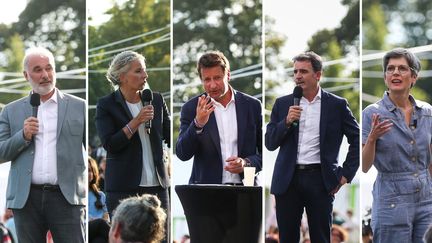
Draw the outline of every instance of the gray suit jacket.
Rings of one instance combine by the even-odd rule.
[[[77,97],[63,93],[57,90],[58,104],[57,145],[57,165],[58,181],[61,191],[68,202],[73,205],[85,205],[86,187],[86,165],[84,148],[85,140],[85,118],[86,114],[85,101]],[[27,200],[30,190],[35,148],[34,142],[26,143],[23,136],[23,126],[24,120],[32,115],[32,110],[29,97],[24,97],[5,106],[0,115],[0,163],[11,161],[11,168],[9,174],[7,190],[7,207],[18,209],[23,208]]]

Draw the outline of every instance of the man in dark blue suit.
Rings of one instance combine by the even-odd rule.
[[[313,243],[321,243],[330,242],[330,231],[332,223],[332,211],[334,196],[342,185],[352,180],[359,166],[359,127],[349,108],[346,100],[320,89],[319,83],[322,73],[322,62],[320,56],[312,52],[306,52],[294,57],[294,81],[303,88],[303,97],[301,97],[299,105],[294,105],[293,95],[289,95],[278,98],[274,104],[265,136],[265,145],[270,151],[280,148],[276,161],[272,180],[271,193],[275,195],[276,203],[276,212],[281,243],[294,242],[298,243],[300,239],[300,225],[304,208],[306,208],[311,241]],[[342,166],[338,166],[338,154],[344,134],[350,144],[348,154]]]
[[[201,56],[197,65],[197,69],[206,93],[193,98],[183,105],[181,112],[181,121],[180,132],[176,147],[176,154],[181,160],[186,161],[194,157],[192,173],[189,182],[191,184],[221,184],[242,185],[243,169],[247,165],[256,167],[256,171],[260,171],[262,162],[262,127],[261,104],[259,100],[248,95],[235,90],[228,84],[230,77],[230,68],[228,60],[221,52],[213,51]]]

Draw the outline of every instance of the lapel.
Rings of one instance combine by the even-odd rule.
[[[220,157],[221,158],[222,158],[220,141],[218,129],[216,119],[213,111],[210,115],[208,123],[205,125],[209,127],[208,128],[207,130],[210,136],[210,137],[214,144]]]
[[[57,93],[58,111],[58,116],[57,121],[58,119],[57,126],[57,138],[58,138],[61,132],[65,118],[67,113],[66,113],[69,100],[61,91],[57,89]]]
[[[241,152],[245,141],[244,140],[244,135],[247,131],[246,132],[246,127],[248,116],[248,110],[246,104],[245,106],[245,101],[241,95],[241,94],[234,90],[235,98],[236,115],[237,121],[237,132],[238,152],[238,156],[241,156]]]
[[[320,124],[320,145],[323,144],[324,144],[325,140],[326,129],[327,125],[327,119],[330,112],[330,107],[328,104],[329,100],[327,99],[329,98],[328,93],[323,90],[322,89],[321,98],[321,105]]]
[[[32,116],[32,107],[30,103],[30,99],[31,93],[26,100],[25,98],[23,101],[24,106],[23,104],[24,110],[23,108],[24,114],[23,120],[24,120],[29,117]]]
[[[133,119],[133,117],[127,105],[123,96],[120,91],[120,89],[117,89],[115,92],[115,101],[121,105],[121,106],[128,116],[129,120]]]

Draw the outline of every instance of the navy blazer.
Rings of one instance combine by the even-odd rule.
[[[183,105],[181,112],[181,119],[180,132],[176,146],[176,154],[180,160],[186,161],[194,157],[192,171],[189,184],[222,184],[222,174],[223,168],[219,134],[214,112],[212,112],[206,125],[205,125],[201,134],[197,134],[193,121],[196,115],[196,109],[199,96],[193,98]],[[262,127],[261,104],[259,100],[255,98],[240,92],[234,90],[237,120],[238,138],[238,157],[247,158],[251,161],[252,166],[256,167],[257,172],[261,170],[262,164]],[[243,179],[243,173],[239,174]]]
[[[336,188],[343,175],[350,183],[354,176],[359,166],[359,127],[349,108],[346,100],[322,90],[321,101],[320,130],[320,152],[322,177],[327,190],[329,192]],[[281,97],[276,100],[272,110],[270,123],[267,126],[267,130],[265,136],[265,145],[271,151],[280,148],[276,161],[273,174],[271,188],[271,193],[277,195],[282,194],[286,192],[293,177],[297,161],[299,128],[293,126],[287,128],[285,121],[290,106],[293,105],[293,94]],[[349,144],[350,144],[348,153],[342,167],[338,166],[338,156],[341,143],[344,135],[346,136]]]
[[[137,131],[130,140],[122,130],[133,117],[119,89],[114,92],[98,100],[96,111],[96,127],[103,146],[107,152],[105,179],[105,190],[108,192],[132,192],[138,189],[141,179],[143,165],[142,154],[142,147],[138,132]],[[170,120],[168,110],[163,98],[159,93],[153,92],[153,99],[152,104],[154,108],[154,116],[150,133],[150,139],[156,173],[160,184],[166,189],[169,185],[169,180],[166,167],[163,158],[163,140],[170,146]]]

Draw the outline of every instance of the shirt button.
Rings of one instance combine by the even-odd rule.
[[[418,177],[418,174],[416,173],[413,174],[414,177]]]
[[[416,161],[416,157],[414,156],[410,159],[414,162]]]
[[[395,204],[391,204],[390,207],[393,208],[395,207]]]
[[[411,145],[415,144],[415,142],[416,141],[412,140],[410,142]]]
[[[416,192],[419,192],[421,190],[418,188],[416,188]]]

